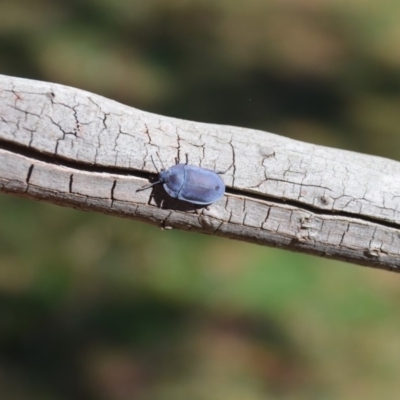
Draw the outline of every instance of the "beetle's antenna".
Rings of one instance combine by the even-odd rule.
[[[158,174],[159,172],[159,171],[155,163],[152,155],[151,154],[151,159],[154,166],[157,172]]]
[[[165,167],[160,156],[158,152],[156,152],[157,155],[159,159],[162,166],[162,169],[165,170]],[[154,161],[153,162],[154,164]],[[158,170],[157,171],[158,173]]]
[[[158,182],[155,182],[149,185],[146,185],[137,189],[136,192],[142,191],[152,187],[155,185],[160,183],[160,181],[156,181]]]
[[[137,189],[136,192],[142,191],[152,187],[155,185],[160,183],[160,180],[149,185],[146,185]],[[157,167],[154,160],[153,156],[151,154],[151,159],[154,166],[158,174],[160,174],[160,172]],[[162,165],[163,165],[161,159],[160,160]],[[157,153],[157,154],[160,159],[158,152]]]

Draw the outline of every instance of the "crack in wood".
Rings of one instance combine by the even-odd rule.
[[[44,153],[37,150],[7,141],[0,138],[0,148],[15,154],[21,155],[30,159],[40,161],[49,164],[64,166],[75,170],[88,172],[107,173],[124,176],[130,176],[149,180],[156,174],[143,171],[116,167],[100,166],[76,161],[63,158],[58,154],[53,155]],[[311,205],[294,200],[289,200],[265,194],[261,194],[233,188],[227,186],[226,192],[240,197],[246,200],[248,199],[274,203],[278,205],[286,205],[321,216],[330,216],[334,215],[338,217],[351,218],[353,222],[368,223],[373,223],[378,225],[395,229],[400,229],[400,224],[350,212],[321,209]],[[29,178],[32,170],[28,174]]]

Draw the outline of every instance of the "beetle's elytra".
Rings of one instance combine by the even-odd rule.
[[[225,185],[219,174],[223,173],[195,166],[188,165],[188,159],[186,154],[186,164],[177,164],[167,169],[163,168],[159,173],[158,177],[158,181],[138,189],[137,191],[145,190],[157,184],[162,183],[165,190],[170,197],[185,201],[197,205],[208,205],[213,203],[220,199],[225,194]]]

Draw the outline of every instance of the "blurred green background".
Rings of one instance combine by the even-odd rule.
[[[143,400],[398,399],[400,395],[400,316],[396,306],[400,298],[399,276],[390,273],[249,244],[178,231],[162,231],[141,223],[0,195],[0,398],[7,400]],[[0,0],[0,73],[60,83],[91,91],[144,110],[185,119],[261,129],[311,142],[400,160],[400,2],[367,0],[97,0]]]

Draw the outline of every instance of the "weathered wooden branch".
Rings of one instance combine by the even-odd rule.
[[[249,129],[192,122],[147,113],[81,90],[50,83],[0,76],[0,191],[86,210],[91,210],[141,220],[167,228],[176,228],[201,232],[338,259],[368,266],[398,271],[400,266],[400,163],[391,160],[299,142],[273,134]],[[151,158],[157,151],[166,166],[172,165],[176,157],[182,160],[188,152],[191,164],[218,170],[231,168],[223,177],[227,187],[226,195],[207,209],[196,210],[186,203],[171,201],[160,189],[135,192],[156,173]]]

